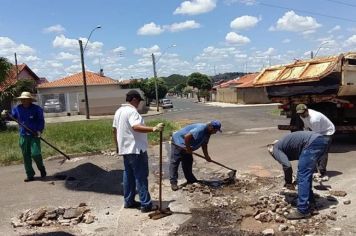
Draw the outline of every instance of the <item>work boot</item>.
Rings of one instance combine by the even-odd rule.
[[[45,170],[44,170],[39,172],[41,173],[41,176],[43,178],[47,176],[47,174]]]
[[[179,188],[177,184],[171,184],[171,187],[172,191],[177,191]]]
[[[139,208],[141,206],[140,202],[134,201],[132,204],[128,205],[125,204],[124,207],[126,209],[132,209]]]
[[[29,182],[34,181],[34,177],[26,177],[28,178],[24,179],[24,182]]]
[[[294,220],[303,219],[307,218],[311,216],[311,214],[309,213],[304,214],[297,210],[298,209],[293,209],[287,216],[286,214],[286,218],[289,220]]]
[[[141,207],[141,212],[143,213],[147,213],[149,212],[158,210],[158,206],[156,205],[149,205],[151,206]]]

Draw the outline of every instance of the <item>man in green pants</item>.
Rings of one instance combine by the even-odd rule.
[[[35,100],[29,92],[22,92],[21,96],[17,98],[22,102],[14,108],[11,113],[12,117],[16,119],[20,123],[24,125],[34,132],[30,132],[20,125],[19,128],[19,135],[20,133],[19,143],[22,153],[24,160],[24,164],[26,172],[27,177],[24,181],[26,182],[33,181],[35,173],[32,166],[32,160],[33,158],[40,172],[42,178],[46,177],[46,172],[41,153],[40,136],[43,131],[45,122],[42,108],[32,103]],[[1,114],[6,116],[6,111]]]

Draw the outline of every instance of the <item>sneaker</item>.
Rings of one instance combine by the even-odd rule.
[[[41,177],[43,178],[47,176],[47,174],[45,170],[44,170],[42,171],[41,172]]]
[[[179,188],[177,184],[171,184],[171,187],[172,191],[177,191]]]
[[[132,204],[128,205],[125,204],[124,207],[126,209],[135,209],[136,207],[136,209],[140,207],[141,206],[140,202],[134,201]]]
[[[156,205],[151,205],[147,207],[141,207],[141,211],[142,213],[146,213],[158,210],[158,206]]]
[[[294,220],[303,219],[307,218],[311,216],[311,214],[309,213],[304,214],[300,212],[296,209],[293,210],[287,215],[286,216],[287,219],[290,220]]]
[[[26,177],[28,178],[24,179],[24,182],[27,182],[34,181],[34,177]]]

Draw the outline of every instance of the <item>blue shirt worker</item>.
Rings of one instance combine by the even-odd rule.
[[[116,111],[113,122],[113,133],[114,141],[118,154],[123,156],[124,165],[125,169],[123,175],[124,197],[124,208],[140,208],[143,213],[153,211],[158,209],[157,206],[153,205],[151,199],[148,186],[148,179],[149,171],[147,149],[148,148],[147,133],[152,132],[161,132],[164,128],[164,123],[160,123],[153,127],[146,126],[142,117],[138,112],[137,109],[141,101],[143,100],[139,92],[135,90],[130,90],[126,95],[126,99],[127,103],[123,105]],[[135,196],[137,192],[139,196],[140,202],[135,202]]]
[[[208,153],[208,149],[207,147],[211,134],[215,134],[217,131],[221,131],[221,122],[217,120],[214,120],[206,124],[204,123],[198,123],[189,125],[176,132],[172,136],[172,140],[170,161],[169,172],[170,177],[171,189],[174,191],[178,190],[178,170],[180,162],[182,162],[182,166],[183,172],[188,184],[193,183],[198,181],[192,172],[192,168],[193,162],[192,152],[200,148],[201,147],[203,151],[205,157],[207,161],[212,161]]]
[[[16,119],[20,123],[24,125],[34,132],[28,132],[25,128],[20,125],[19,128],[19,143],[22,153],[24,161],[24,165],[27,177],[24,181],[27,182],[34,180],[35,172],[32,166],[32,159],[34,160],[40,173],[41,177],[45,178],[47,174],[43,161],[41,150],[40,136],[44,129],[45,124],[43,110],[40,106],[33,104],[33,101],[37,101],[32,96],[30,92],[22,92],[20,97],[16,98],[22,102],[14,108],[11,113],[12,117]]]
[[[289,213],[286,217],[289,220],[306,218],[310,216],[311,209],[311,205],[315,204],[312,188],[312,178],[314,170],[316,167],[317,163],[327,149],[328,141],[323,135],[310,131],[298,131],[289,134],[271,144],[267,145],[267,149],[274,159],[280,163],[283,167],[286,187],[291,189],[292,183],[292,175],[293,173],[290,161],[295,160],[299,160],[298,165],[297,177],[298,181],[298,198],[297,209]]]

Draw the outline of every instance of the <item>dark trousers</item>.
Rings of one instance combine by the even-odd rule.
[[[178,182],[178,170],[180,162],[182,162],[182,167],[184,175],[188,183],[193,183],[197,181],[197,180],[193,173],[192,172],[193,159],[192,154],[187,153],[182,149],[171,144],[171,149],[170,164],[169,168],[170,182],[172,184],[177,184]]]
[[[324,137],[328,142],[325,153],[323,155],[320,159],[317,164],[317,168],[322,176],[326,174],[326,169],[328,161],[328,154],[332,141],[332,135],[325,135]]]

